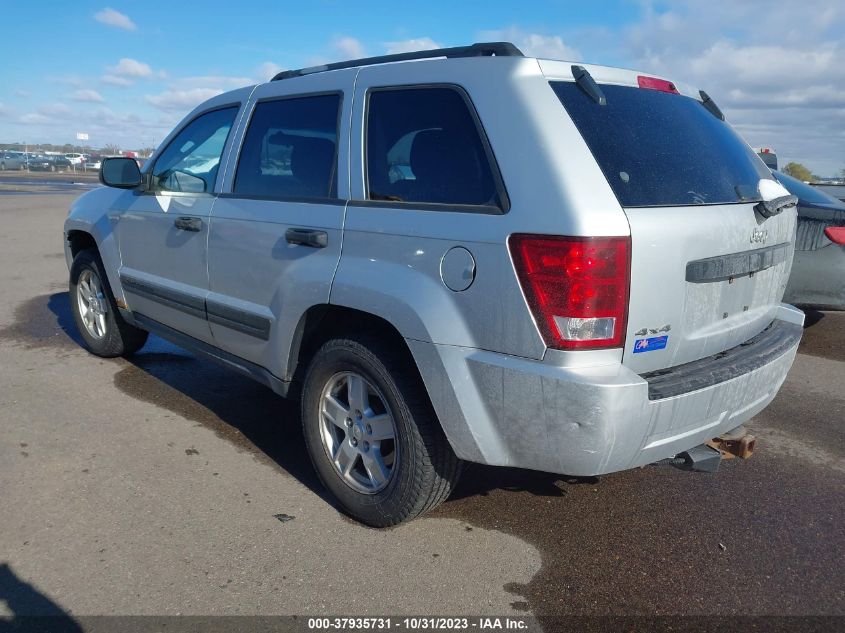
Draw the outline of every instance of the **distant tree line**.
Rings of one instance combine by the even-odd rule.
[[[804,182],[814,182],[817,178],[807,167],[800,163],[796,162],[789,162],[781,170],[786,174]]]

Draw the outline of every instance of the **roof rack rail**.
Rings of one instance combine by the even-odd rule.
[[[272,81],[282,80],[317,73],[335,70],[396,62],[445,57],[450,58],[496,56],[523,57],[523,53],[514,45],[509,42],[490,42],[486,43],[477,43],[467,46],[436,49],[395,54],[365,58],[293,70],[281,71],[273,77]]]

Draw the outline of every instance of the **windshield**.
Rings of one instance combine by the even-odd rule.
[[[573,82],[551,82],[552,87],[581,133],[622,206],[626,207],[722,204],[759,200],[758,183],[761,178],[772,179],[772,175],[759,158],[727,123],[714,116],[698,101],[690,97],[642,88],[611,85],[600,85],[607,102],[602,106]]]
[[[845,209],[845,204],[828,194],[795,178],[778,171],[773,171],[775,178],[792,194],[798,196],[800,203],[816,204],[830,206],[839,209]]]

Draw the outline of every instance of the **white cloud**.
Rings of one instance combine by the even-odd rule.
[[[73,100],[83,102],[91,102],[89,103],[103,102],[104,98],[96,91],[91,89],[81,89],[76,91],[75,91],[70,95]]]
[[[707,91],[725,112],[729,120],[752,146],[769,146],[776,150],[781,161],[799,160],[821,175],[832,175],[845,166],[843,119],[845,108],[845,49],[841,34],[845,26],[845,5],[815,0],[804,0],[799,4],[783,0],[749,0],[721,5],[717,12],[708,0],[681,0],[666,11],[645,3],[640,20],[625,30],[620,52],[627,60],[626,65],[663,75]]]
[[[67,75],[48,75],[46,78],[47,82],[75,87],[80,87],[85,84],[85,80],[81,76],[69,74]]]
[[[284,67],[280,66],[273,62],[267,61],[259,65],[255,73],[255,79],[257,83],[262,83],[268,81],[279,72],[286,69]]]
[[[386,42],[384,45],[386,49],[386,54],[395,54],[409,52],[420,51],[441,48],[442,46],[429,37],[423,37],[421,38],[415,38],[399,41]]]
[[[71,109],[66,105],[62,103],[52,103],[38,108],[41,114],[52,116],[65,116],[71,113]]]
[[[107,85],[125,87],[131,85],[133,82],[125,77],[115,75],[107,74],[100,77],[100,82]]]
[[[137,28],[134,22],[126,15],[110,8],[105,8],[94,15],[95,20],[106,25],[130,31],[133,31]]]
[[[358,59],[366,56],[365,49],[362,43],[356,38],[349,36],[337,37],[333,42],[333,49],[336,54],[344,59]]]
[[[202,102],[224,91],[222,89],[208,88],[197,88],[185,90],[171,89],[156,95],[147,95],[146,101],[157,108],[167,111],[180,111],[187,112]]]
[[[185,77],[178,80],[180,86],[187,88],[196,88],[194,87],[221,89],[221,91],[229,90],[246,86],[255,82],[250,77],[236,76],[208,75],[210,76]]]
[[[153,77],[153,71],[148,64],[129,58],[121,58],[116,66],[108,67],[107,70],[109,75],[122,77],[132,79]]]
[[[86,123],[103,126],[107,128],[138,124],[142,122],[141,118],[138,114],[131,112],[118,114],[106,107],[101,107],[92,112],[88,112],[83,118]]]
[[[28,113],[21,116],[18,120],[19,123],[27,125],[36,125],[49,124],[53,122],[50,118],[42,114],[38,113]]]
[[[513,43],[527,56],[570,61],[576,61],[581,60],[581,53],[566,44],[560,35],[550,35],[528,32],[515,26],[500,30],[486,31],[479,34],[479,41],[508,41]]]

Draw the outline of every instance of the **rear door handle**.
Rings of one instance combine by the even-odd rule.
[[[285,236],[287,242],[291,244],[298,244],[318,248],[323,248],[327,246],[328,242],[328,237],[326,232],[321,230],[300,228],[291,228],[286,231]]]
[[[179,217],[174,220],[174,226],[178,229],[187,231],[198,232],[202,229],[202,222],[201,218],[186,216]]]

